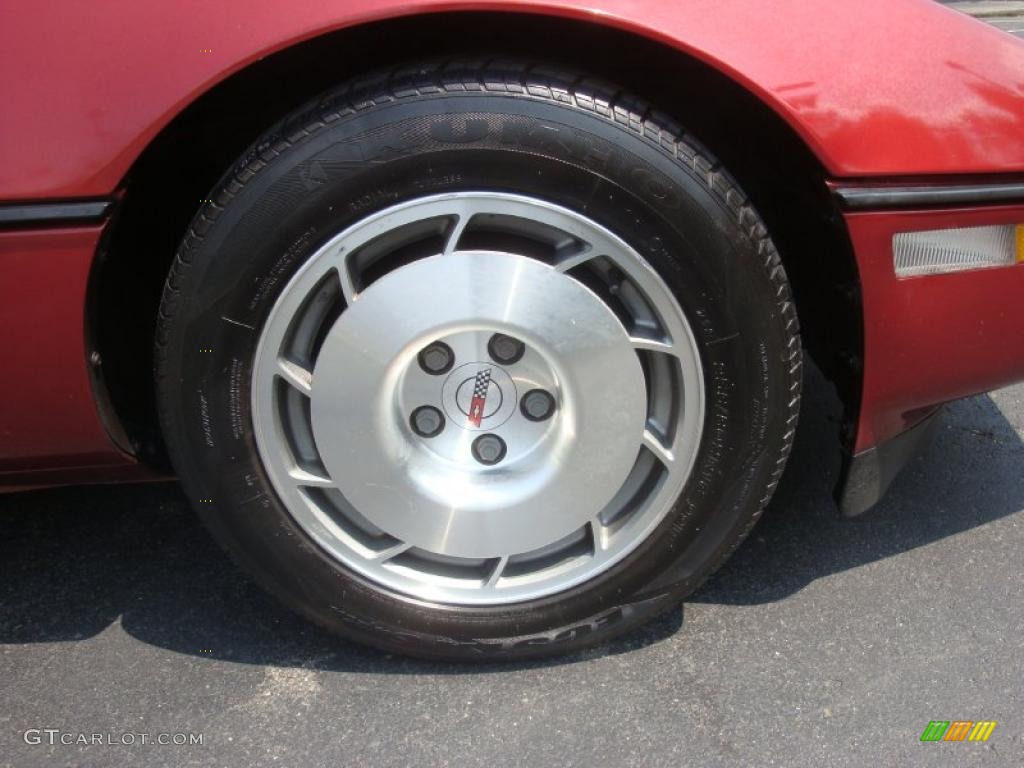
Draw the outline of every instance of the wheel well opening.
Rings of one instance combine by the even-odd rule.
[[[376,69],[438,57],[525,58],[573,69],[618,84],[681,124],[721,160],[758,208],[779,250],[792,285],[805,345],[844,401],[846,423],[854,422],[858,403],[862,323],[856,266],[844,227],[825,184],[825,170],[785,121],[741,86],[708,65],[667,46],[627,32],[580,21],[528,15],[467,12],[401,18],[331,33],[262,59],[211,89],[176,117],[142,153],[122,183],[122,200],[109,229],[91,277],[89,331],[101,355],[104,380],[115,412],[139,457],[157,467],[168,467],[159,429],[152,373],[152,347],[163,284],[178,245],[202,200],[256,139],[285,114],[345,80]]]

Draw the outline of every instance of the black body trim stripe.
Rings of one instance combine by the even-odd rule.
[[[114,204],[109,200],[81,200],[72,202],[59,202],[0,204],[0,226],[9,225],[22,226],[26,225],[76,223],[100,221],[106,217]]]
[[[1024,183],[1002,183],[994,184],[928,186],[892,186],[884,187],[848,186],[835,188],[835,194],[846,207],[852,209],[883,208],[913,206],[1024,202]]]

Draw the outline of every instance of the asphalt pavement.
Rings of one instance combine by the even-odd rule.
[[[837,469],[824,449],[835,427],[835,401],[817,378],[810,386],[791,466],[764,520],[726,566],[686,605],[625,639],[579,655],[542,663],[466,666],[412,661],[349,645],[301,622],[250,584],[208,538],[175,484],[49,490],[0,497],[0,765],[311,766],[835,766],[1021,766],[1024,760],[1024,385],[951,406],[935,443],[901,476],[882,505],[863,519],[839,520],[828,495]],[[991,720],[999,723],[986,743],[922,743],[919,738],[931,720]]]
[[[1024,14],[1020,15],[1008,16],[1003,16],[984,19],[984,21],[1017,37],[1024,38]]]
[[[1024,37],[1024,0],[938,0],[944,4],[963,13],[970,15],[1018,37]]]

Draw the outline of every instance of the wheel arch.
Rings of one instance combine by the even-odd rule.
[[[847,233],[826,185],[826,170],[790,116],[784,117],[749,80],[693,50],[638,31],[582,19],[509,12],[453,12],[401,17],[349,27],[297,42],[228,74],[181,109],[146,146],[121,182],[121,201],[105,237],[90,278],[87,332],[101,354],[103,377],[114,411],[138,456],[152,465],[167,466],[159,431],[152,382],[152,339],[163,283],[176,249],[202,199],[247,147],[281,117],[339,82],[364,72],[404,61],[447,56],[523,57],[569,67],[617,83],[680,123],[719,158],[751,198],[767,224],[789,274],[808,350],[839,390],[849,424],[854,424],[859,400],[862,321],[856,267]]]

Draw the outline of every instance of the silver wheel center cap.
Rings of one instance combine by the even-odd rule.
[[[532,550],[575,532],[614,496],[633,467],[645,426],[646,396],[643,372],[625,329],[608,306],[579,282],[535,260],[513,254],[462,252],[423,259],[387,274],[362,292],[328,332],[314,371],[311,398],[314,436],[325,466],[347,500],[376,527],[427,551],[460,557],[487,558]],[[518,397],[535,386],[557,393],[558,411],[545,422],[532,422],[520,413]],[[456,363],[444,380],[423,371],[416,358],[420,350],[438,339],[451,347]],[[487,340],[495,333],[509,334],[525,342],[527,354],[507,368],[488,361]],[[421,438],[408,427],[409,413],[421,405],[441,406],[449,423],[436,437]],[[508,453],[494,466],[483,465],[472,456],[471,443],[481,431],[499,435]]]

